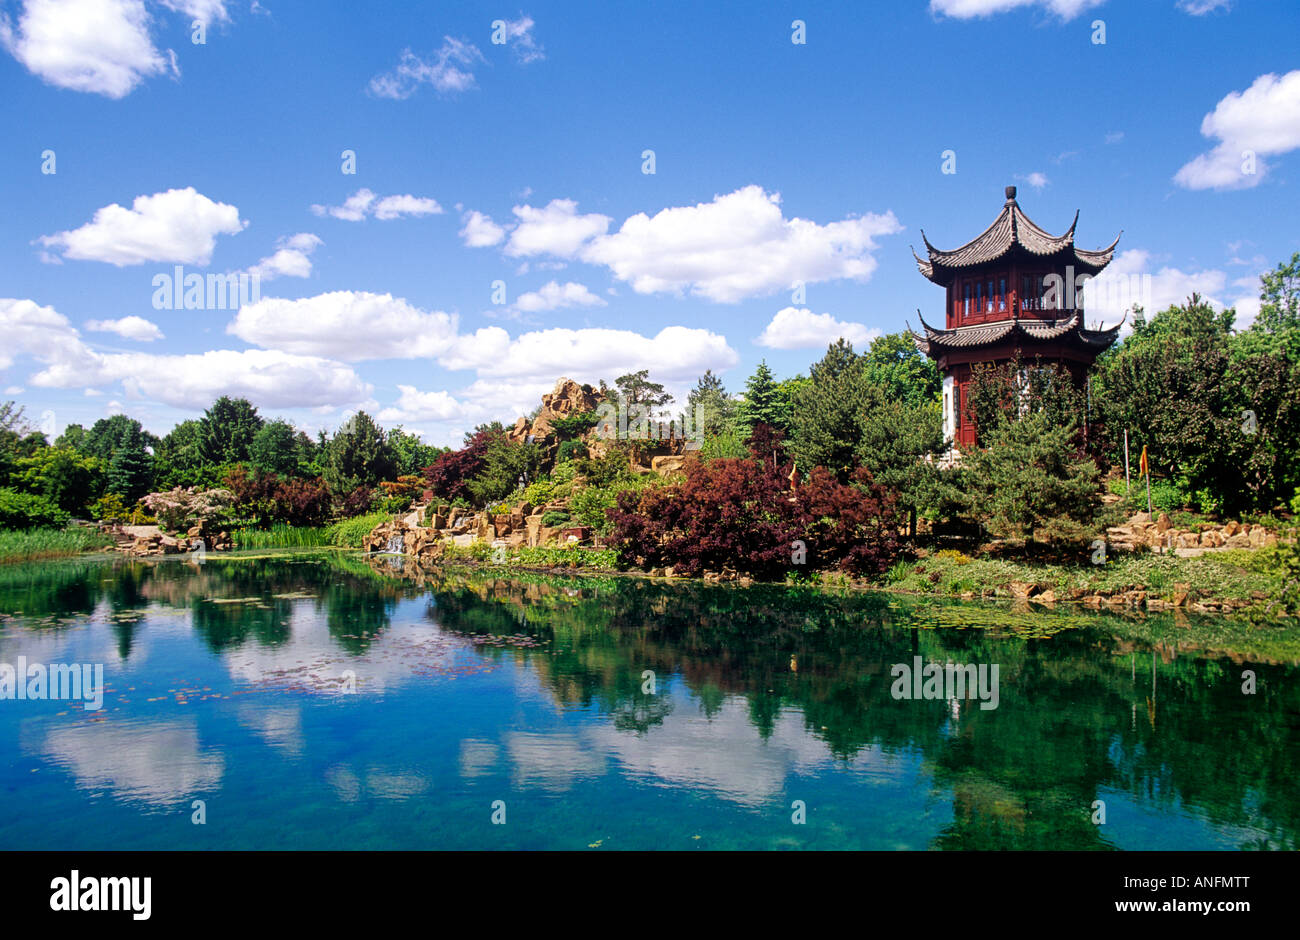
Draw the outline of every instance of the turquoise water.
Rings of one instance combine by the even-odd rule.
[[[1294,637],[1216,621],[1049,613],[973,604],[935,604],[888,596],[605,579],[417,573],[395,560],[306,555],[280,558],[55,563],[0,569],[0,663],[103,663],[106,692],[99,712],[68,701],[0,700],[0,849],[1192,849],[1295,848],[1300,821],[1300,707]],[[895,699],[891,666],[924,661],[999,665],[998,706],[987,710],[972,698]],[[1256,673],[1256,694],[1242,694],[1245,669]]]

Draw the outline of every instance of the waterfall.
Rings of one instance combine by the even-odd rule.
[[[389,538],[385,548],[385,553],[396,554],[403,554],[403,537],[399,535],[394,535]]]

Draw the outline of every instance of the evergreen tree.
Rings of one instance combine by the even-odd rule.
[[[152,459],[146,448],[146,439],[137,422],[132,422],[132,426],[128,427],[123,437],[119,440],[110,460],[107,476],[107,492],[118,494],[128,506],[150,492],[152,480]]]
[[[753,375],[747,379],[744,398],[739,404],[737,410],[737,420],[747,437],[756,424],[764,424],[784,432],[789,427],[782,407],[780,390],[766,361],[761,360]]]
[[[831,345],[823,359],[812,367],[809,382],[798,389],[794,403],[788,449],[802,473],[818,466],[826,467],[842,481],[846,481],[855,463],[855,456],[860,447],[865,417],[869,408],[878,395],[865,379],[864,359],[854,353],[851,343],[841,338]]]
[[[397,474],[396,464],[392,450],[381,427],[365,412],[358,412],[343,425],[330,442],[325,479],[335,494],[348,493],[360,486],[372,487],[381,480],[393,480]]]
[[[942,379],[935,363],[927,356],[921,353],[907,333],[894,333],[875,338],[864,355],[866,380],[879,388],[885,401],[902,401],[911,404],[940,400],[942,386]]]
[[[693,428],[697,419],[701,422],[703,434],[707,438],[714,438],[731,431],[736,409],[735,403],[727,393],[721,379],[708,370],[698,379],[696,388],[691,391],[688,397],[687,412],[685,417],[686,427]]]
[[[264,423],[254,406],[244,398],[234,399],[222,395],[205,413],[200,422],[199,443],[199,452],[206,464],[225,465],[249,461],[253,439]]]
[[[615,383],[619,392],[626,400],[629,405],[645,405],[653,415],[673,400],[673,396],[665,392],[663,385],[648,380],[648,370],[641,370],[635,373],[626,374],[617,378]]]

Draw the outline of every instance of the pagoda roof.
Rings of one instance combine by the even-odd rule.
[[[947,329],[932,328],[921,316],[920,322],[924,332],[920,335],[907,326],[918,349],[929,357],[937,359],[949,350],[986,347],[1005,342],[1030,343],[1062,342],[1099,354],[1113,344],[1118,337],[1123,321],[1108,329],[1090,330],[1083,327],[1082,312],[1076,311],[1069,316],[1054,320],[1044,320],[1029,318],[1014,318]]]
[[[1094,274],[1100,272],[1112,259],[1119,237],[1107,248],[1096,250],[1079,249],[1074,243],[1078,211],[1068,231],[1055,237],[1037,225],[1023,213],[1016,200],[1016,186],[1007,186],[1006,201],[994,222],[982,233],[961,247],[951,250],[937,249],[921,231],[929,258],[922,259],[913,252],[919,271],[931,281],[943,285],[949,284],[957,272],[1001,259],[1018,250],[1030,256],[1046,258],[1059,257],[1067,263],[1073,263],[1084,272]]]

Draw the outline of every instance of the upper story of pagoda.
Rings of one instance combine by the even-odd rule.
[[[946,289],[946,328],[950,329],[1022,318],[1054,321],[1083,315],[1081,283],[1101,272],[1112,259],[1119,237],[1105,249],[1085,250],[1074,245],[1078,214],[1067,231],[1058,237],[1050,234],[1027,217],[1016,202],[1016,186],[1007,186],[1005,203],[996,219],[985,231],[958,249],[942,250],[932,245],[921,230],[929,258],[923,259],[914,254],[919,270],[927,279]]]

